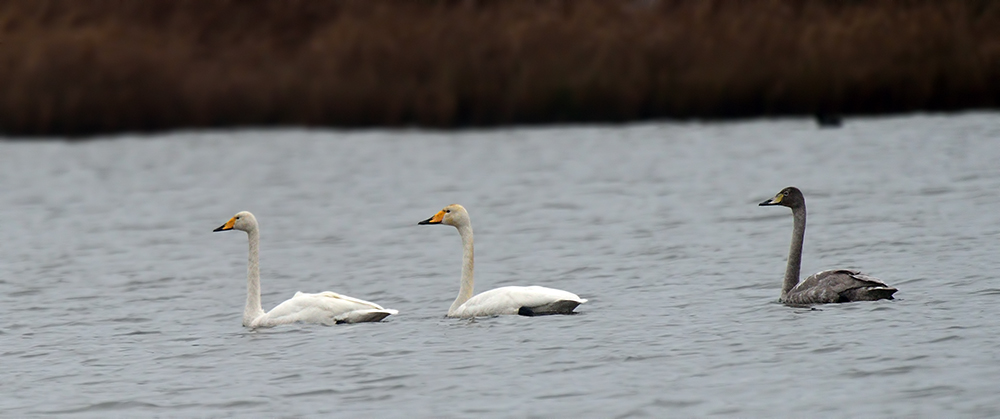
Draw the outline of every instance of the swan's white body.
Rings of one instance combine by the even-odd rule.
[[[528,316],[554,314],[571,314],[577,306],[588,301],[571,292],[539,286],[510,286],[493,289],[473,296],[474,278],[474,256],[473,233],[468,213],[461,205],[453,204],[440,211],[434,216],[418,224],[443,224],[455,226],[463,240],[463,261],[461,285],[459,293],[449,310],[447,316],[463,318],[519,314]]]
[[[281,303],[268,312],[264,312],[261,305],[259,266],[259,231],[257,222],[253,214],[245,211],[239,213],[215,231],[226,231],[235,229],[247,232],[249,241],[249,250],[247,288],[247,299],[243,317],[243,325],[250,328],[269,327],[298,322],[324,324],[368,322],[377,322],[390,315],[399,313],[398,311],[384,308],[374,303],[328,291],[313,294],[298,292],[291,298]]]
[[[263,327],[269,327],[298,322],[323,324],[328,325],[340,323],[377,322],[390,315],[399,313],[398,311],[384,308],[374,303],[328,291],[318,293],[308,293],[298,292],[291,298],[283,302],[266,313],[261,310],[248,316],[244,315],[244,325],[252,328]]]
[[[571,292],[539,286],[506,286],[483,292],[469,299],[453,310],[449,310],[448,316],[464,318],[523,314],[527,315],[560,314],[571,312],[573,308],[588,301]]]

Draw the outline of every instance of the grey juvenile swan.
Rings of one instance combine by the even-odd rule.
[[[794,220],[794,228],[781,295],[779,301],[788,304],[811,304],[838,303],[856,301],[870,301],[882,299],[893,299],[892,294],[898,291],[880,280],[857,271],[840,269],[822,271],[810,276],[800,283],[799,278],[806,220],[806,211],[805,200],[800,190],[794,187],[786,187],[773,198],[760,203],[759,206],[781,205],[791,208]]]

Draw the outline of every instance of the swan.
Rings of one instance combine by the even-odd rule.
[[[588,301],[573,293],[561,290],[537,286],[509,286],[493,289],[473,296],[474,268],[473,231],[468,213],[462,205],[452,204],[443,209],[430,218],[419,222],[418,225],[446,224],[456,227],[462,239],[464,249],[461,282],[459,294],[449,309],[447,317],[465,318],[515,314],[529,316],[556,314],[573,314],[574,308]]]
[[[397,314],[398,310],[386,309],[377,304],[328,291],[313,294],[298,292],[291,298],[281,303],[268,312],[264,312],[261,305],[258,251],[259,243],[259,233],[258,222],[252,213],[245,211],[238,213],[223,225],[215,229],[214,232],[240,230],[248,233],[249,245],[249,255],[247,281],[247,298],[243,318],[243,326],[252,328],[269,327],[296,322],[326,324],[368,322],[377,322],[390,315]]]
[[[892,294],[898,290],[889,286],[880,280],[855,270],[837,269],[818,272],[799,283],[799,278],[806,220],[806,209],[804,197],[800,190],[794,187],[787,187],[778,193],[775,197],[760,203],[759,206],[768,206],[779,205],[791,208],[794,220],[794,228],[781,295],[779,301],[788,304],[811,304],[838,303],[856,301],[870,301],[882,299],[893,299]]]

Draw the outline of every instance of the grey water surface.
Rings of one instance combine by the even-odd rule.
[[[704,417],[997,417],[1000,408],[1000,113],[848,119],[842,129],[820,130],[808,119],[496,129],[447,132],[412,130],[246,130],[100,138],[90,141],[1,141],[0,148],[0,407],[3,416],[132,417]],[[401,311],[382,323],[332,326],[294,325],[251,332],[240,325],[245,296],[247,237],[243,232],[211,233],[240,209],[254,212],[260,222],[263,301],[266,310],[299,292],[336,291]],[[443,317],[458,291],[462,245],[454,227],[415,225],[451,202],[467,206],[476,232],[476,290],[508,285],[542,285],[571,291],[591,300],[572,316],[483,318],[471,321]],[[777,304],[792,227],[790,210],[756,205],[790,184],[803,189],[809,208],[803,274],[830,268],[857,268],[899,288],[896,300],[800,308]]]

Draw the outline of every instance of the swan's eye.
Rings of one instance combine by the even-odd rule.
[[[240,219],[240,216],[236,216],[235,219],[238,220]]]
[[[450,210],[445,210],[445,213],[450,213]]]

